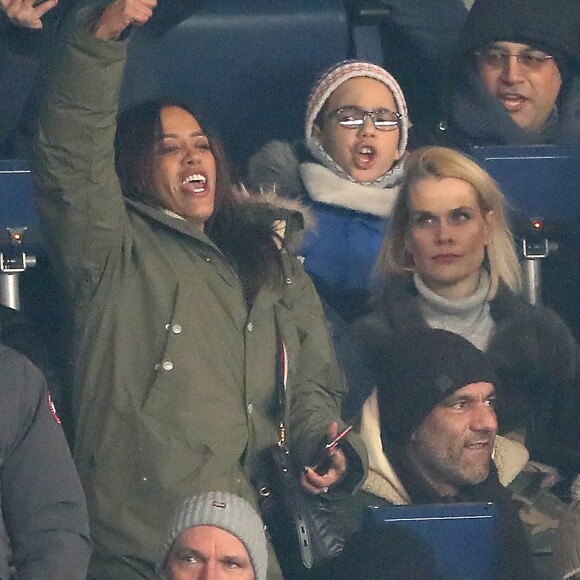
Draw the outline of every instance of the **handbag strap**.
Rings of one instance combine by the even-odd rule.
[[[296,477],[291,467],[288,429],[289,421],[289,405],[287,388],[288,368],[288,362],[287,349],[282,338],[278,333],[277,342],[276,371],[276,389],[278,394],[280,414],[279,423],[279,438],[278,445],[283,452],[276,458],[284,465],[279,465],[284,481],[283,485],[288,489],[296,489],[296,493],[293,497],[292,506],[287,506],[291,513],[297,537],[298,546],[302,562],[306,569],[311,569],[314,563],[314,555],[311,535],[312,531],[306,518],[306,505],[298,483],[292,479]]]
[[[284,341],[278,332],[277,337],[276,366],[276,389],[278,397],[280,414],[279,417],[279,436],[278,445],[289,447],[288,427],[289,423],[289,405],[287,389],[288,367],[288,363],[287,350]]]

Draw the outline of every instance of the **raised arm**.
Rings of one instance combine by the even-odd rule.
[[[32,0],[0,0],[0,5],[10,22],[15,26],[26,28],[37,29],[43,28],[43,24],[41,19],[46,13],[57,5],[58,0],[46,0],[39,2]]]
[[[126,233],[126,214],[120,186],[114,168],[114,136],[118,100],[126,54],[126,40],[118,40],[130,26],[143,24],[150,16],[157,0],[121,0],[113,3],[103,11],[90,7],[79,12],[77,29],[50,82],[39,117],[39,127],[34,164],[38,207],[45,235],[57,262],[57,269],[76,293],[86,294],[94,291],[112,251],[119,248]]]

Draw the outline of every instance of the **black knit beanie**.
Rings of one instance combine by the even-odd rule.
[[[470,54],[494,42],[502,41],[526,44],[554,56],[562,77],[569,75],[569,67],[578,67],[580,63],[580,0],[475,0],[464,27],[460,41],[461,55]]]
[[[461,336],[444,330],[425,328],[400,333],[372,349],[371,362],[376,378],[382,437],[386,441],[404,444],[438,403],[457,390],[469,384],[483,382],[496,384],[496,375],[486,355]]]

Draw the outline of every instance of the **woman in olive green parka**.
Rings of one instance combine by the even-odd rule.
[[[55,262],[74,305],[75,379],[74,405],[76,432],[74,455],[88,500],[94,549],[90,578],[150,578],[164,536],[167,519],[183,497],[211,489],[233,492],[256,504],[252,482],[262,469],[261,452],[277,441],[276,350],[283,341],[287,355],[291,450],[299,467],[309,465],[317,448],[336,428],[344,386],[318,298],[299,261],[279,249],[273,224],[278,212],[263,203],[251,204],[232,193],[218,149],[188,110],[172,104],[149,103],[121,117],[116,146],[117,168],[115,172],[113,149],[118,96],[126,52],[126,41],[119,38],[127,26],[148,20],[155,0],[117,1],[98,14],[85,15],[53,77],[41,116],[35,164],[40,216]],[[318,477],[310,468],[300,477],[303,488],[311,493],[352,491],[362,478],[367,459],[357,438],[349,438],[326,475]]]

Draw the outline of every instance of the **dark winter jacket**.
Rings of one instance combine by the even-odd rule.
[[[82,489],[63,433],[46,390],[44,378],[36,366],[19,353],[0,344],[0,407],[2,414],[0,425],[0,502],[3,516],[0,525],[5,533],[0,534],[0,579],[6,580],[10,577],[9,568],[11,563],[18,579],[81,580],[85,578],[90,552],[88,520]]]
[[[435,140],[442,144],[466,150],[475,145],[498,145],[572,143],[580,143],[580,11],[576,0],[556,0],[548,4],[543,0],[477,0],[469,14],[457,47],[449,92],[442,95],[443,114],[436,131]],[[562,77],[562,85],[556,108],[545,129],[537,133],[526,132],[517,125],[494,97],[489,94],[482,81],[475,62],[474,53],[497,41],[504,41],[528,44],[554,56]]]
[[[568,472],[580,470],[580,454],[578,448],[578,424],[577,417],[580,386],[580,362],[578,346],[565,324],[550,309],[530,305],[502,287],[490,304],[491,315],[495,323],[495,329],[487,351],[500,376],[498,417],[501,433],[525,428],[527,445],[533,459],[561,468]],[[365,364],[365,343],[376,341],[376,336],[392,335],[394,341],[398,331],[426,324],[419,309],[419,297],[411,278],[392,278],[386,283],[373,311],[357,322],[354,328],[338,344],[339,356],[347,373],[350,391],[345,407],[346,415],[356,414],[375,384],[371,371]]]
[[[53,365],[50,361],[46,344],[38,328],[22,313],[6,306],[0,304],[0,341],[4,344],[23,354],[37,366],[43,373],[49,390],[54,400],[60,400],[62,395],[59,381]]]
[[[86,493],[96,551],[89,570],[96,577],[131,579],[153,577],[154,564],[165,535],[166,520],[184,497],[206,490],[226,490],[256,503],[252,482],[264,468],[263,450],[277,442],[277,401],[275,392],[277,337],[283,339],[287,352],[291,450],[298,465],[308,465],[325,436],[328,424],[339,417],[339,404],[345,389],[318,296],[299,260],[282,253],[284,281],[280,288],[262,286],[249,309],[234,266],[200,228],[162,210],[123,198],[113,164],[113,141],[117,100],[126,53],[126,41],[100,41],[84,29],[78,30],[56,75],[42,117],[36,163],[39,212],[65,285],[75,304],[75,393],[76,433],[74,455]],[[365,451],[359,440],[359,455],[353,451],[348,464],[352,490],[363,476]]]

